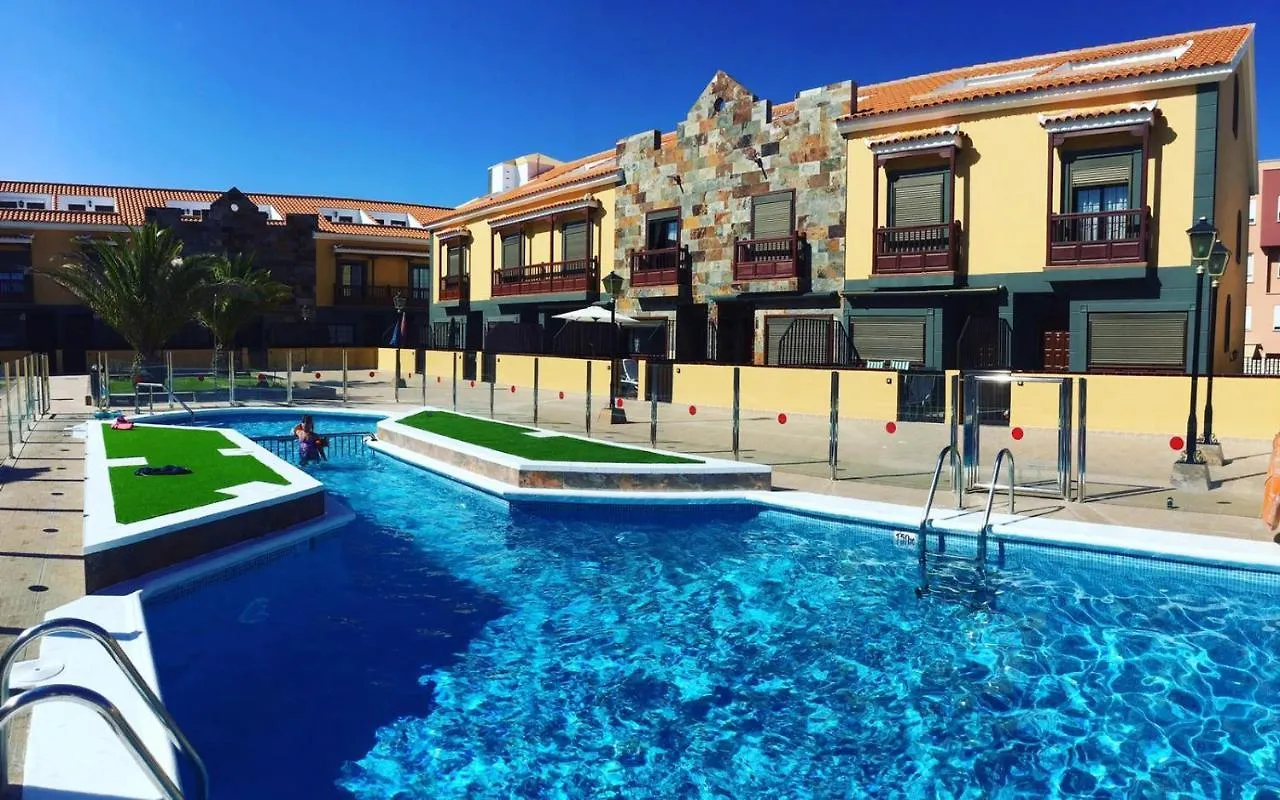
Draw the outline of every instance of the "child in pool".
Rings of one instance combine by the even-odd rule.
[[[313,418],[309,415],[304,415],[303,419],[293,430],[293,435],[299,440],[300,460],[303,464],[327,459],[324,450],[324,439],[315,433]]]

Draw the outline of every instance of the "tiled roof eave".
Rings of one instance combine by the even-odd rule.
[[[590,186],[622,182],[622,173],[621,169],[614,168],[609,171],[583,177],[574,181],[561,183],[502,201],[489,203],[472,208],[462,210],[452,215],[439,218],[423,227],[433,232],[445,227],[482,220],[488,215],[506,208],[524,204],[531,204]]]
[[[960,100],[942,101],[889,111],[873,111],[841,118],[836,124],[840,133],[846,134],[938,119],[950,119],[995,109],[1037,106],[1085,96],[1103,97],[1154,88],[1162,88],[1203,83],[1228,76],[1235,70],[1235,63],[1180,71],[1150,73],[1126,78],[1109,78],[1042,89],[1011,90]]]

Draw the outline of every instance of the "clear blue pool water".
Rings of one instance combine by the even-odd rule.
[[[988,610],[914,596],[913,554],[880,530],[749,509],[526,505],[515,507],[384,457],[323,465],[314,472],[358,511],[358,521],[313,547],[146,607],[163,696],[211,767],[215,796],[241,798],[574,798],[1115,797],[1273,797],[1280,789],[1280,587],[1269,577],[1046,549],[1013,549],[992,579],[997,601]],[[276,433],[282,423],[249,416],[235,426],[248,433]],[[321,429],[347,424],[321,417]]]

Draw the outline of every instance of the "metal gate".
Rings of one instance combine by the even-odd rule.
[[[990,476],[982,474],[982,428],[989,409],[984,409],[982,401],[992,393],[982,391],[985,386],[1017,384],[1045,384],[1057,386],[1057,429],[1052,441],[1023,442],[1022,428],[1009,429],[1014,443],[1011,447],[1014,453],[1016,493],[1070,500],[1072,485],[1072,428],[1073,382],[1069,376],[1014,376],[1008,372],[984,372],[964,374],[963,447],[963,462],[966,491],[986,491],[991,487]],[[1033,467],[1038,468],[1049,460],[1052,478],[1036,478]],[[997,488],[1007,490],[1009,486],[997,482]],[[1001,448],[992,447],[993,453]],[[1039,461],[1033,460],[1039,454]]]

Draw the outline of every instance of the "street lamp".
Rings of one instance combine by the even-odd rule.
[[[1203,311],[1203,277],[1208,259],[1217,235],[1217,230],[1205,217],[1201,217],[1187,231],[1190,243],[1192,263],[1195,267],[1196,279],[1195,311],[1189,409],[1187,425],[1186,448],[1182,457],[1178,463],[1189,464],[1200,464],[1202,460],[1197,452],[1197,424],[1196,411],[1198,388],[1198,376],[1200,353],[1200,321]]]
[[[1204,446],[1214,446],[1219,444],[1212,433],[1213,413],[1212,403],[1213,389],[1216,321],[1217,302],[1220,279],[1225,273],[1230,254],[1230,250],[1218,240],[1211,247],[1207,260],[1206,269],[1210,279],[1210,294],[1209,327],[1207,346],[1208,357],[1207,362],[1207,386],[1204,416],[1204,432],[1200,444]]]
[[[393,299],[393,304],[397,313],[396,328],[393,334],[396,343],[395,356],[395,375],[394,400],[398,403],[398,391],[403,385],[401,374],[400,353],[405,323],[405,311],[407,304],[407,299],[402,291],[397,291]]]
[[[309,371],[309,352],[310,324],[315,315],[315,306],[308,300],[303,300],[299,302],[299,313],[304,325],[303,335],[304,343],[304,355],[303,362],[300,366],[300,371],[305,372]]]
[[[616,271],[612,271],[602,279],[602,285],[610,297],[610,330],[612,338],[611,359],[610,394],[610,424],[626,423],[625,413],[617,406],[618,370],[618,342],[620,338],[616,324],[616,312],[617,298],[622,289],[623,279]]]

